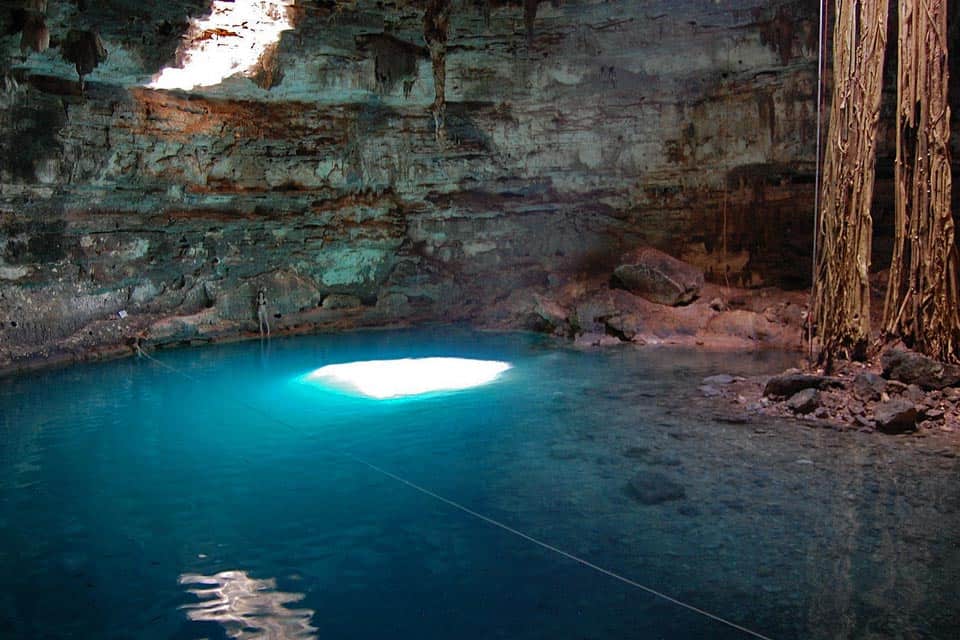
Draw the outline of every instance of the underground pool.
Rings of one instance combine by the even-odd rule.
[[[480,333],[453,328],[311,336],[156,352],[149,356],[0,378],[0,638],[347,638],[487,639],[716,638],[954,638],[960,616],[960,464],[952,454],[927,440],[813,429],[793,423],[719,422],[697,389],[703,377],[719,373],[753,375],[781,370],[794,361],[789,353],[737,354],[618,347],[585,352],[533,335]],[[332,378],[348,364],[390,363],[378,373],[410,392],[362,393],[362,383]],[[438,359],[480,367],[475,381],[460,368],[439,370],[439,388],[416,384],[425,369],[392,366]]]

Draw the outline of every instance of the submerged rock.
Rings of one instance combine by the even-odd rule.
[[[877,430],[889,434],[897,434],[916,430],[918,412],[916,407],[911,401],[900,399],[894,399],[881,403],[875,410],[874,416]]]
[[[646,505],[655,505],[675,500],[681,500],[686,498],[685,488],[665,475],[658,473],[643,472],[636,475],[628,484],[628,492],[630,496],[640,503]]]
[[[654,302],[670,306],[677,306],[689,304],[699,297],[704,281],[703,272],[695,267],[652,248],[645,248],[624,256],[622,264],[615,268],[612,280],[614,285]]]
[[[916,384],[926,390],[947,388],[960,385],[960,366],[945,364],[918,353],[902,349],[892,349],[885,352],[881,357],[881,362],[883,369],[883,376],[888,379],[895,380],[908,384]]]

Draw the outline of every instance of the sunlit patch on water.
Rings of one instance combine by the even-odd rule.
[[[200,602],[183,606],[190,621],[219,623],[229,637],[241,640],[304,640],[317,638],[318,629],[310,625],[314,610],[303,608],[291,608],[287,605],[303,600],[304,594],[277,591],[275,579],[256,579],[249,576],[243,571],[224,571],[211,576],[189,573],[180,575],[179,583],[188,587],[187,591],[198,598]]]
[[[315,370],[304,377],[304,381],[376,399],[398,398],[442,391],[455,391],[491,383],[512,366],[508,362],[441,357],[389,360],[378,360],[328,365]]]

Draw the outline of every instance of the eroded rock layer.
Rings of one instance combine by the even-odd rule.
[[[424,35],[424,8],[414,3],[298,2],[292,8],[293,26],[252,72],[191,93],[145,89],[191,15],[202,11],[202,2],[167,3],[164,13],[122,20],[124,3],[92,2],[87,10],[50,0],[51,48],[20,61],[17,33],[3,39],[8,56],[0,141],[0,365],[127,344],[138,336],[161,343],[236,335],[256,328],[255,295],[264,286],[276,328],[307,329],[466,319],[489,323],[519,322],[537,304],[534,296],[574,277],[594,278],[613,269],[622,253],[649,244],[697,266],[716,284],[804,285],[798,262],[809,260],[816,126],[816,3],[784,1],[585,1],[533,4],[483,2],[452,4],[444,51],[445,104],[438,118],[434,55]],[[59,57],[57,42],[70,27],[101,33],[109,58],[87,76],[83,92],[73,68]]]

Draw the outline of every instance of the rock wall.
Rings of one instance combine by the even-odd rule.
[[[817,2],[780,0],[568,1],[559,5],[486,1],[452,5],[445,54],[445,112],[435,119],[436,83],[421,10],[415,3],[299,2],[293,8],[294,25],[251,77],[233,77],[219,86],[188,93],[143,88],[170,48],[167,34],[203,3],[174,3],[161,15],[122,20],[124,2],[95,3],[87,12],[50,0],[51,49],[19,61],[16,34],[2,40],[8,55],[0,138],[0,367],[130,343],[138,334],[156,342],[202,340],[255,330],[254,293],[265,286],[276,329],[301,330],[443,320],[509,323],[522,317],[534,294],[576,277],[608,273],[620,254],[639,245],[654,245],[703,268],[714,283],[800,287],[807,279],[814,176]],[[74,70],[57,56],[57,33],[75,25],[98,28],[111,55],[79,88]]]

